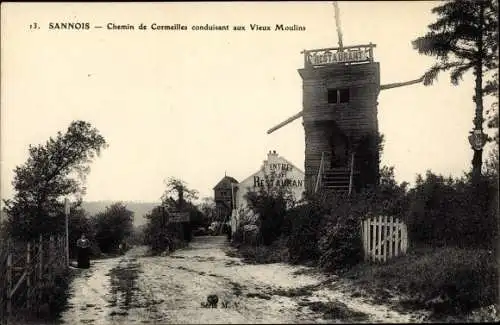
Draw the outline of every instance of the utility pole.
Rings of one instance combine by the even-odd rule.
[[[69,254],[69,221],[70,207],[68,198],[65,198],[65,236],[66,238],[65,243],[66,259],[66,263],[68,267],[70,265]]]

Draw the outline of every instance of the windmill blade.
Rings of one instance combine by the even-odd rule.
[[[385,90],[393,88],[401,87],[410,85],[420,83],[423,81],[424,77],[421,77],[421,78],[405,82],[395,83],[388,84],[380,86],[380,90]],[[267,135],[273,132],[290,123],[299,118],[303,115],[303,112],[301,111],[282,122],[271,128],[267,131]]]
[[[286,125],[299,118],[303,115],[303,113],[302,111],[294,115],[286,120],[271,128],[267,131],[267,134],[269,134],[282,127]]]
[[[424,77],[421,77],[421,78],[405,82],[395,83],[394,83],[383,85],[380,86],[380,90],[385,90],[393,88],[401,87],[410,85],[420,83],[423,81]]]

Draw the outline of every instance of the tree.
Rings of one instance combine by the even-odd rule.
[[[470,141],[474,152],[472,163],[472,174],[474,182],[478,182],[481,175],[483,147],[487,137],[483,132],[483,97],[496,91],[497,85],[495,78],[483,82],[483,78],[487,73],[498,69],[498,0],[449,0],[431,10],[438,15],[438,19],[427,27],[431,30],[427,34],[413,41],[413,47],[421,54],[437,57],[438,62],[427,71],[424,76],[424,85],[431,85],[441,71],[451,71],[451,81],[453,85],[457,85],[467,71],[473,70],[475,81],[475,89],[473,99],[475,106],[474,129],[477,133],[478,145],[472,145],[473,137]]]
[[[281,235],[285,221],[286,211],[294,206],[296,203],[290,188],[277,185],[278,176],[274,172],[264,176],[265,180],[265,185],[260,187],[256,190],[250,190],[245,195],[248,206],[254,213],[258,215],[260,227],[260,232],[264,245],[269,245]]]
[[[162,197],[162,206],[168,210],[174,210],[188,212],[191,220],[195,221],[192,223],[183,222],[177,225],[177,234],[184,240],[188,242],[191,241],[192,236],[191,231],[192,226],[200,224],[202,218],[201,213],[191,201],[198,199],[198,193],[195,189],[190,189],[186,183],[180,179],[172,177],[165,181],[166,189]]]
[[[96,232],[95,237],[101,251],[107,253],[117,249],[120,243],[132,234],[133,228],[133,217],[134,213],[126,208],[126,206],[119,202],[105,208],[106,210],[97,214],[94,218],[96,227]]]
[[[184,207],[185,211],[189,212],[190,216],[190,228],[193,229],[199,227],[203,225],[205,219],[203,218],[205,217],[202,211],[199,210],[198,206],[195,205],[191,202],[186,202]]]
[[[128,242],[132,245],[144,245],[145,243],[145,232],[147,225],[148,224],[142,224],[144,225],[134,226],[133,230]]]
[[[178,244],[182,241],[182,238],[186,239],[186,235],[183,231],[191,230],[187,227],[183,227],[183,229],[179,229],[179,223],[167,223],[169,211],[165,211],[164,206],[157,206],[148,214],[144,217],[148,220],[144,229],[144,241],[146,245],[149,245],[154,253],[159,253],[167,250],[172,250],[176,249]]]
[[[148,220],[145,226],[144,233],[144,243],[150,246],[153,252],[157,253],[162,251],[171,246],[171,242],[173,238],[173,235],[166,226],[165,221],[165,212],[160,207],[156,207],[144,217]]]
[[[76,250],[76,243],[83,233],[89,239],[91,243],[95,243],[95,226],[93,221],[84,209],[78,207],[70,210],[69,223],[69,243],[70,255],[74,256],[73,255]]]
[[[215,218],[216,214],[216,205],[214,199],[211,197],[204,197],[201,201],[201,202],[198,206],[199,211],[204,214],[205,223],[207,223]]]
[[[498,99],[499,95],[498,91],[493,92],[495,99],[490,108],[491,109],[487,110],[488,122],[487,127],[494,130],[494,134],[492,138],[489,139],[493,145],[491,150],[485,163],[485,175],[491,177],[495,182],[498,181],[499,161],[499,112]],[[498,86],[498,71],[494,76],[492,84]]]
[[[106,142],[97,129],[93,128],[90,123],[83,121],[73,121],[64,134],[58,132],[55,138],[51,138],[43,145],[29,145],[29,157],[25,164],[16,167],[14,171],[15,175],[12,183],[15,193],[14,198],[10,200],[5,200],[5,211],[8,215],[9,231],[11,235],[27,239],[36,237],[40,234],[54,232],[56,225],[64,224],[63,204],[60,199],[65,196],[71,195],[82,196],[85,192],[84,184],[86,175],[90,172],[90,164],[96,156],[100,154],[101,150],[107,146]]]
[[[493,179],[498,180],[499,166],[499,134],[498,130],[499,124],[498,101],[497,104],[497,110],[491,118],[487,126],[490,128],[496,129],[494,136],[491,140],[492,140],[493,144],[490,152],[485,163],[485,175],[488,176],[493,177]]]
[[[172,208],[180,209],[184,204],[185,202],[189,202],[198,198],[198,192],[193,189],[189,189],[186,183],[178,178],[170,177],[165,183],[167,188],[162,196],[162,200],[163,204]]]

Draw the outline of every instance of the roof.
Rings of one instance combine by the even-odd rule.
[[[214,189],[222,187],[225,187],[230,188],[232,183],[238,183],[238,182],[235,178],[228,176],[226,176],[220,180],[214,188]]]

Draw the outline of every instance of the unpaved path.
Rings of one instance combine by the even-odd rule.
[[[135,248],[122,257],[104,260],[93,261],[91,269],[82,271],[72,283],[69,306],[62,316],[63,324],[124,324],[235,323],[301,323],[324,322],[418,322],[422,318],[416,314],[402,314],[382,305],[370,303],[363,297],[352,297],[349,287],[341,287],[336,279],[316,272],[311,269],[283,264],[251,265],[245,264],[238,258],[229,257],[225,253],[229,248],[224,237],[195,237],[189,247],[175,252],[167,257],[146,257],[144,247]],[[210,294],[218,294],[219,302],[217,308],[203,308],[202,304]]]

